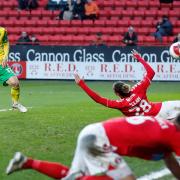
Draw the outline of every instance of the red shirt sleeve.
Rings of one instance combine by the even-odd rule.
[[[97,93],[92,90],[87,86],[83,80],[81,80],[79,84],[79,85],[93,100],[98,103],[110,108],[115,108],[117,109],[127,106],[128,104],[126,100],[112,100],[105,98],[101,96]]]
[[[151,82],[155,74],[155,73],[151,66],[142,58],[138,55],[136,55],[136,59],[143,65],[146,71],[144,78],[138,83],[133,87],[133,91],[138,90],[147,89]]]

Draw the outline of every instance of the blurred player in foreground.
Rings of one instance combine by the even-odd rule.
[[[12,106],[14,109],[18,109],[21,112],[25,112],[27,111],[26,107],[25,107],[19,103],[20,90],[19,81],[18,79],[12,70],[7,64],[8,58],[9,48],[9,44],[7,35],[7,31],[2,27],[0,27],[0,83],[4,86],[10,85],[11,87],[12,105]]]
[[[140,116],[115,118],[99,123],[92,124],[85,127],[80,133],[78,138],[77,145],[73,161],[70,169],[59,163],[37,160],[29,158],[20,153],[16,153],[12,160],[10,161],[6,171],[8,175],[18,170],[33,169],[56,179],[73,180],[113,180],[134,180],[135,178],[130,169],[121,156],[137,157],[144,159],[157,161],[163,159],[165,163],[175,177],[180,179],[180,167],[172,153],[176,153],[177,156],[180,156],[180,115],[172,122],[158,118],[147,116]]]
[[[78,74],[74,74],[76,84],[78,84],[94,101],[110,108],[118,109],[126,116],[155,116],[170,120],[176,117],[176,116],[180,111],[180,100],[175,101],[157,102],[149,102],[146,95],[148,87],[149,87],[153,78],[155,74],[154,70],[151,67],[140,55],[139,53],[134,50],[132,52],[132,56],[140,62],[144,67],[146,71],[146,73],[143,79],[138,83],[131,88],[129,84],[124,83],[120,81],[114,83],[113,86],[114,93],[121,99],[117,100],[111,100],[103,97],[98,94],[88,87],[84,81]]]

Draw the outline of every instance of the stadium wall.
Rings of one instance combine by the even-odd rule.
[[[40,46],[20,45],[16,45],[11,47],[9,55],[9,64],[15,72],[20,79],[74,79],[73,74],[76,71],[86,79],[91,80],[141,80],[144,73],[144,69],[142,65],[132,58],[131,53],[132,47],[112,47],[102,46],[98,47],[94,46],[78,47],[72,46]],[[150,63],[154,70],[155,70],[156,74],[153,80],[164,81],[180,81],[180,60],[176,60],[172,58],[169,54],[169,47],[159,47],[139,47],[135,48],[140,52],[143,58]]]

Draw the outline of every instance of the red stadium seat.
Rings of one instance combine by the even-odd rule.
[[[105,10],[101,10],[99,13],[99,18],[102,19],[102,18],[105,19],[109,19],[110,17],[110,12],[112,11]]]
[[[75,27],[66,27],[65,30],[67,35],[73,35],[77,34],[77,28]]]
[[[84,35],[88,35],[90,30],[89,29],[88,27],[77,27],[77,33],[80,34]]]
[[[104,27],[105,25],[105,20],[95,20],[94,22],[94,26],[97,27]]]
[[[128,17],[132,18],[133,16],[133,11],[131,10],[126,9],[128,10],[123,10],[122,13],[123,18],[124,17]]]
[[[60,20],[59,22],[61,27],[69,27],[70,25],[70,21],[68,20]]]
[[[32,34],[38,35],[36,34],[43,35],[44,35],[43,32],[44,27],[35,27],[31,29]]]
[[[34,20],[27,20],[25,21],[24,22],[25,26],[32,27],[36,27],[37,26],[36,22],[38,21]]]
[[[137,33],[140,35],[149,35],[149,28],[145,27],[141,28],[136,29]]]
[[[56,34],[53,27],[49,27],[47,28],[42,28],[43,33],[42,31],[42,33],[48,35],[55,35]]]
[[[113,8],[114,6],[114,1],[111,1],[107,0],[109,1],[105,0],[103,3],[104,8],[105,7],[109,7]]]
[[[101,32],[101,28],[99,27],[94,27],[89,29],[90,34],[96,34],[100,32]]]
[[[128,21],[126,20],[122,20],[124,19],[120,20],[117,21],[118,27],[128,27],[129,25],[129,19]]]
[[[82,21],[80,20],[72,20],[71,23],[72,26],[75,27],[81,27],[82,25]]]
[[[10,43],[14,43],[14,45],[17,41],[19,37],[18,35],[9,35],[8,38],[10,42]]]
[[[136,10],[134,11],[133,12],[134,18],[137,17],[145,18],[144,17],[144,12],[146,11],[142,10]]]
[[[38,35],[37,38],[40,42],[44,42],[45,43],[49,42],[49,39],[47,35]]]
[[[72,41],[72,35],[67,35],[65,36],[59,36],[59,40],[61,40],[63,44],[67,44],[71,45]]]
[[[180,1],[178,0],[174,0],[173,3],[173,8],[180,8]]]
[[[96,39],[96,35],[87,35],[89,36],[84,36],[84,42],[87,44],[92,44]]]
[[[30,18],[31,14],[30,15],[30,11],[29,11],[22,10],[16,13],[19,13],[19,18],[22,17],[26,17]],[[15,13],[16,15],[15,11],[11,11],[10,13],[9,11],[9,16],[11,16],[11,18],[14,14]]]
[[[116,35],[124,35],[125,33],[126,31],[127,33],[127,28],[122,27],[120,28],[112,28],[113,34]]]
[[[144,42],[148,43],[147,44],[147,45],[151,45],[155,43],[156,43],[156,41],[154,37],[152,36],[145,36],[144,38]]]
[[[169,17],[179,17],[180,19],[180,10],[178,11],[170,10],[169,13]]]
[[[107,27],[116,27],[117,25],[117,21],[115,20],[106,20],[105,23]]]
[[[15,34],[17,35],[21,34],[18,32],[20,32],[19,28],[9,27],[7,27],[8,34],[15,35]]]
[[[132,8],[134,8],[134,10],[137,6],[137,1],[127,0],[125,2],[127,9]]]
[[[159,1],[149,1],[149,7],[153,7],[151,8],[156,7],[160,7],[160,5]]]
[[[179,29],[180,26],[176,26],[179,28],[175,28],[174,27],[173,32],[176,36],[179,32],[180,34],[180,27]]]
[[[138,39],[138,44],[141,44],[141,46],[144,42],[144,36],[141,35],[141,37],[139,34]]]
[[[82,21],[83,28],[84,27],[93,27],[93,20],[86,20]]]
[[[19,20],[15,20],[14,22],[14,26],[17,27],[24,27],[25,25],[25,21],[20,19]]]
[[[137,3],[137,7],[140,9],[148,9],[149,7],[149,1],[142,1],[138,0]]]
[[[145,11],[145,17],[151,17],[156,18],[157,14],[156,10],[152,10],[150,11],[146,10],[148,11]]]
[[[35,10],[31,11],[30,16],[31,14],[31,18],[36,17],[40,18],[38,19],[42,18],[42,13],[40,9]]]
[[[42,9],[41,14],[42,12],[42,17],[46,17],[47,16],[51,18],[53,17],[53,12],[49,10],[46,10]]]
[[[58,27],[59,25],[59,21],[57,20],[49,20],[47,21],[48,27]],[[44,20],[44,19],[43,18],[43,20]]]
[[[110,45],[115,45],[116,46],[121,44],[123,37],[119,35],[115,35],[117,36],[109,36],[107,39],[107,43]]]
[[[105,27],[107,28],[102,28],[101,30],[102,34],[111,35],[115,34],[114,33],[113,29],[116,29],[113,27]]]
[[[0,21],[1,24],[6,27],[14,27],[14,20],[13,20],[9,19],[11,20],[6,20]]]
[[[74,45],[78,45],[83,43],[84,39],[85,38],[81,35],[77,36],[72,36],[72,41]]]
[[[119,20],[122,16],[122,11],[120,11],[117,9],[110,11],[110,17],[117,17]]]
[[[134,27],[139,27],[137,28],[141,27],[141,20],[137,19],[139,20],[136,19],[131,20],[129,21],[129,25],[133,26]]]
[[[42,19],[42,20],[37,21],[37,26],[40,27],[47,27],[48,23],[47,25],[47,21]]]
[[[125,1],[126,0],[122,0],[118,1],[120,0],[115,0],[114,5],[114,7],[121,7],[125,8],[125,4],[126,6]]]
[[[149,27],[154,27],[153,22],[154,21],[147,20],[147,19],[141,22],[142,23],[142,27],[146,27],[144,28]]]
[[[9,16],[8,12],[2,11],[0,11],[0,17],[7,18]]]

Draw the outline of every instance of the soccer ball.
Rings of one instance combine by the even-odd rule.
[[[177,43],[174,43],[170,46],[169,51],[171,56],[176,59],[180,58],[180,42],[175,42]]]

